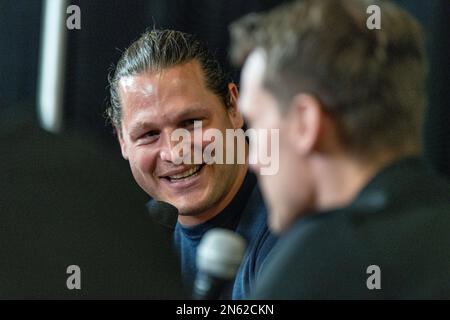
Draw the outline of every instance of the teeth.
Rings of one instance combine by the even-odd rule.
[[[198,171],[200,167],[201,166],[196,166],[182,173],[168,177],[171,179],[181,179],[192,175]]]

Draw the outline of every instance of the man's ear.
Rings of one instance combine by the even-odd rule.
[[[115,126],[115,130],[120,144],[122,155],[125,160],[129,160],[126,143],[124,140],[122,132],[122,129]]]
[[[234,129],[239,129],[243,127],[244,125],[244,119],[242,115],[238,109],[237,100],[238,102],[238,89],[235,83],[230,83],[228,84],[228,88],[230,95],[230,99],[228,109],[228,113],[233,124]]]
[[[320,102],[313,96],[308,94],[299,94],[293,98],[287,115],[286,115],[288,126],[288,133],[291,144],[295,149],[295,151],[302,155],[306,155],[311,153],[317,149],[319,144],[322,124],[323,126],[324,116]]]

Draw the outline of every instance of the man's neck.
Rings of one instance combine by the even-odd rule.
[[[367,160],[360,160],[343,156],[334,158],[331,160],[318,161],[315,170],[318,182],[316,190],[316,210],[320,212],[344,207],[350,204],[356,198],[359,193],[373,178],[381,169],[400,158],[398,155],[386,154],[375,159]]]

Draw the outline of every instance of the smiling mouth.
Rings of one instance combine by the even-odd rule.
[[[183,181],[196,176],[199,175],[200,171],[205,167],[205,163],[201,165],[197,165],[185,171],[175,175],[163,177],[162,178],[167,180],[170,182],[176,182]]]

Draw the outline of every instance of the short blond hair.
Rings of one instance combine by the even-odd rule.
[[[420,150],[423,112],[426,102],[425,84],[427,67],[424,43],[424,34],[420,25],[411,15],[388,1],[340,0],[303,0],[282,6],[268,13],[248,15],[230,26],[232,42],[231,49],[232,60],[236,63],[242,63],[251,50],[259,46],[267,53],[267,66],[263,85],[286,107],[296,94],[302,92],[314,95],[334,121],[343,144],[356,153],[365,154],[377,149],[399,150],[407,146]],[[369,30],[366,25],[368,15],[366,11],[369,4],[377,4],[381,9],[381,30]]]

